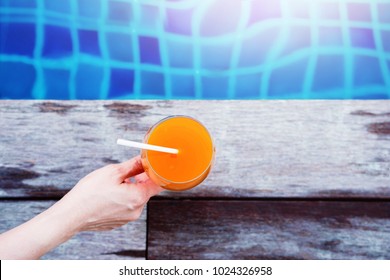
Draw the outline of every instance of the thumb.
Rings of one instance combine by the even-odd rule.
[[[141,157],[139,156],[137,156],[129,160],[118,164],[119,168],[120,166],[121,174],[120,179],[123,181],[128,178],[135,176],[140,173],[144,172],[144,170],[142,164]]]

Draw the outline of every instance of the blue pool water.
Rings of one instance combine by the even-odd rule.
[[[163,0],[0,0],[0,98],[7,99],[291,99],[339,99],[390,99],[390,0]]]

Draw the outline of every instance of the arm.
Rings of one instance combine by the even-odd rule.
[[[108,165],[89,174],[78,182],[76,186],[60,200],[48,209],[25,223],[0,235],[0,259],[37,259],[60,244],[66,241],[79,232],[89,230],[107,230],[115,228],[137,219],[140,215],[145,205],[151,196],[158,194],[163,189],[152,182],[143,171],[140,157],[136,157],[128,161],[118,164]],[[135,182],[131,183],[128,179],[134,177]]]

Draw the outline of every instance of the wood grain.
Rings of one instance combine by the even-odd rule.
[[[148,215],[148,259],[154,259],[390,259],[390,202],[304,201],[231,201],[153,200],[149,202]]]
[[[180,197],[371,197],[390,198],[390,101],[383,100],[371,101],[312,101],[131,101],[127,102],[105,101],[12,101],[2,100],[0,106],[0,197],[60,197],[81,178],[93,170],[109,163],[119,162],[136,155],[139,151],[118,146],[114,143],[118,137],[141,141],[148,128],[163,117],[176,114],[186,114],[197,118],[207,126],[214,137],[217,151],[215,165],[209,177],[203,184],[192,190],[180,193],[162,192],[161,196]]]
[[[57,259],[66,260],[79,259],[83,260],[88,259],[97,260],[101,259],[105,260],[116,259],[145,259],[146,239],[146,211],[144,211],[139,220],[128,224],[120,228],[111,231],[97,232],[82,232],[42,257],[42,259]],[[0,233],[10,229],[28,220],[48,208],[55,201],[0,201]]]

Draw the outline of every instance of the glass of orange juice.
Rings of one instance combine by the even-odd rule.
[[[144,139],[144,143],[154,145],[178,149],[178,154],[173,154],[147,150],[142,150],[141,155],[143,167],[150,178],[157,184],[166,189],[176,191],[186,190],[194,187],[201,183],[208,175],[212,167],[215,153],[215,149],[211,135],[205,127],[198,121],[191,117],[178,115],[179,116],[171,116],[161,120],[149,129]]]

